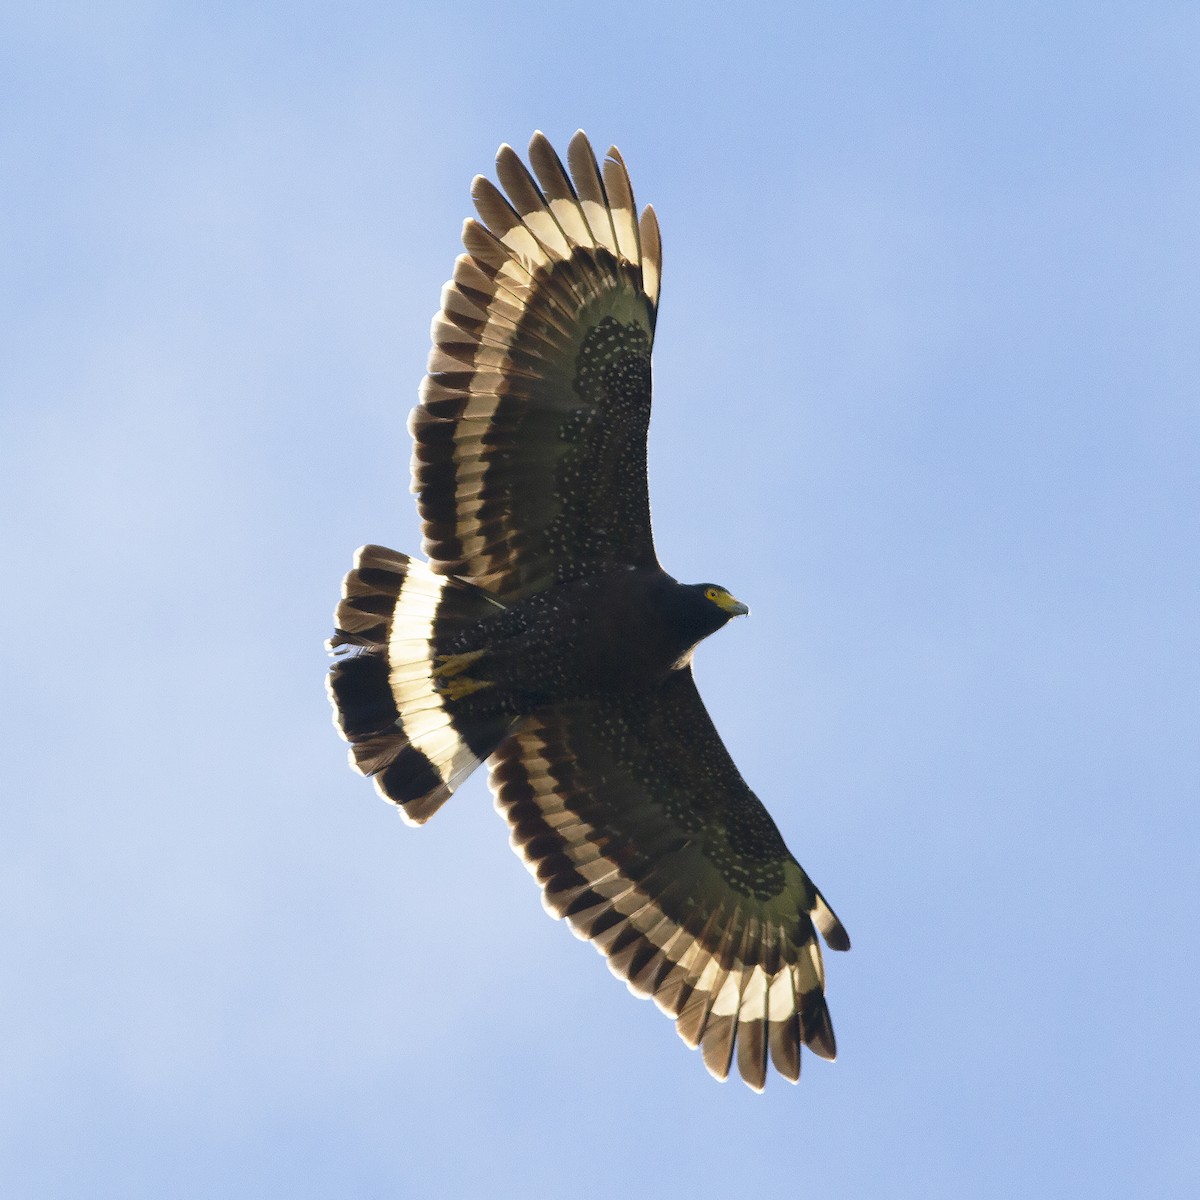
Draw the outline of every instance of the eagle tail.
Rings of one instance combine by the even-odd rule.
[[[435,651],[436,642],[505,607],[489,593],[459,578],[436,574],[427,564],[381,546],[369,545],[358,550],[335,614],[336,633],[326,645],[337,655],[327,679],[335,723],[350,747],[351,765],[362,775],[372,776],[380,794],[397,805],[408,823],[423,824],[512,729],[512,719],[498,715],[465,714],[456,701],[455,663],[448,665]]]

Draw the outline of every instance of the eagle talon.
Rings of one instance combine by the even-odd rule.
[[[438,694],[452,701],[456,701],[481,690],[495,686],[493,681],[485,680],[477,680],[464,676],[460,676],[449,680],[434,678],[434,687]]]
[[[432,675],[435,680],[447,679],[459,675],[486,654],[486,648],[458,654],[440,655],[435,657]]]

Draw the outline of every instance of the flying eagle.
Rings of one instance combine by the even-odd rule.
[[[690,664],[697,643],[748,609],[720,585],[679,583],[659,565],[652,536],[646,480],[652,349],[661,274],[661,242],[654,209],[637,214],[628,173],[616,147],[601,165],[582,131],[570,141],[567,170],[542,133],[531,139],[528,168],[507,144],[496,157],[500,189],[480,175],[471,188],[480,220],[466,220],[461,254],[433,324],[428,372],[408,425],[415,442],[411,469],[429,563],[372,544],[359,549],[336,610],[329,687],[338,728],[351,747],[351,763],[413,824],[425,822],[485,759],[496,801],[551,913],[594,944],[635,995],[653,998],[716,1078],[726,1079],[734,1059],[747,1085],[762,1090],[769,1060],[790,1081],[799,1080],[801,1044],[830,1060],[836,1054],[817,930],[832,950],[850,947],[842,923],[786,847],[774,822],[736,769],[697,692]]]

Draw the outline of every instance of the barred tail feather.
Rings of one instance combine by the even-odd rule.
[[[402,816],[412,824],[423,824],[512,729],[509,719],[495,716],[464,716],[456,704],[433,686],[434,644],[504,606],[488,593],[458,578],[435,574],[427,564],[380,546],[368,545],[358,550],[335,614],[336,633],[327,646],[337,656],[327,680],[336,726],[350,746],[350,763],[360,774],[372,776],[379,794],[399,806]]]

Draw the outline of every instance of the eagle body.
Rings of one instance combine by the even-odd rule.
[[[463,697],[464,711],[503,711],[518,717],[559,702],[631,692],[661,685],[670,670],[686,667],[695,646],[732,617],[704,596],[705,585],[682,585],[660,568],[620,569],[556,585],[518,600],[512,607],[435,642],[435,656],[481,655],[464,669],[462,677],[482,686]]]
[[[428,562],[373,544],[359,549],[337,605],[328,688],[338,729],[351,746],[351,762],[411,823],[422,824],[482,763],[515,847],[540,884],[546,909],[596,946],[634,994],[654,999],[715,1077],[725,1079],[734,1063],[746,1084],[761,1091],[771,1063],[785,1079],[799,1080],[802,1045],[829,1059],[836,1054],[818,932],[833,950],[850,947],[843,924],[789,851],[775,823],[732,762],[696,689],[690,662],[697,644],[747,608],[717,584],[680,584],[658,562],[650,522],[646,459],[651,393],[650,365],[661,277],[661,241],[653,209],[637,212],[627,171],[615,147],[601,165],[581,132],[572,139],[565,166],[543,135],[533,136],[528,167],[508,145],[496,157],[501,188],[478,176],[471,189],[480,218],[463,226],[464,247],[433,323],[429,369],[408,425],[414,439],[412,478]]]

